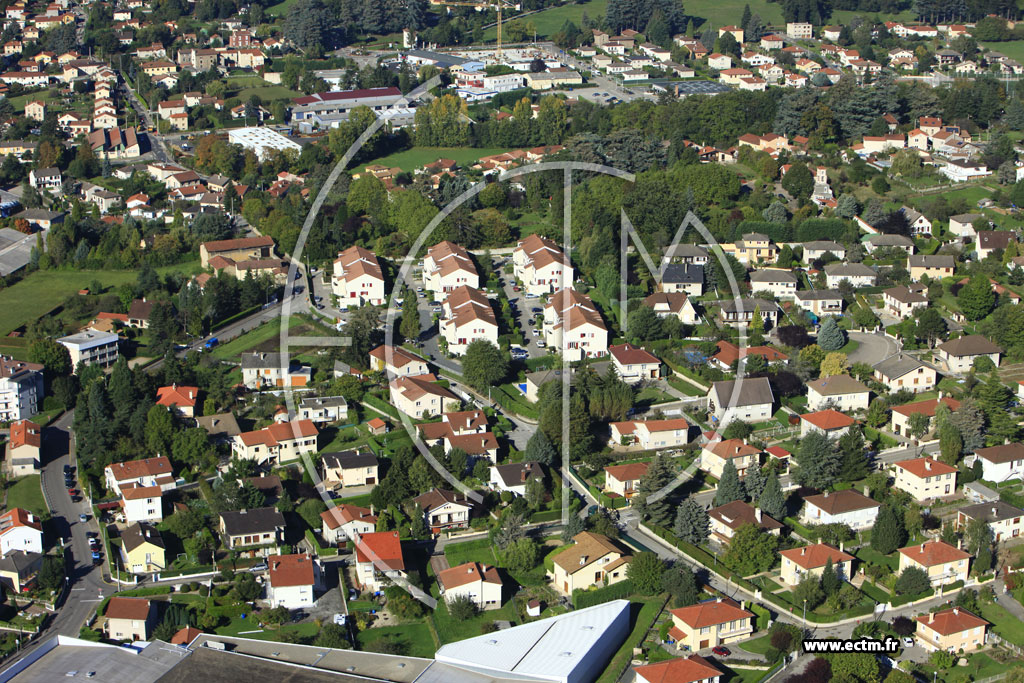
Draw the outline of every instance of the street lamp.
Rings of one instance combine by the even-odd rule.
[[[803,619],[805,623],[806,621],[806,609],[807,601],[806,599],[802,602],[804,602],[803,609]]]

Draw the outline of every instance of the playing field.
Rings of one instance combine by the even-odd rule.
[[[453,159],[461,166],[471,165],[482,157],[504,153],[506,149],[489,148],[414,147],[413,148],[374,160],[369,164],[400,168],[404,171],[411,172],[441,158]],[[365,169],[365,165],[358,168],[359,172]]]
[[[608,0],[590,0],[580,4],[570,3],[549,9],[518,19],[519,21],[532,23],[536,29],[538,39],[547,39],[560,30],[565,21],[569,20],[581,27],[583,14],[586,13],[595,23],[600,24],[606,12]],[[496,28],[492,27],[483,33],[486,41],[496,41]],[[506,19],[507,23],[516,19]]]

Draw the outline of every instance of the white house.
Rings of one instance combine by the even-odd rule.
[[[1024,443],[1017,442],[977,449],[974,454],[967,456],[964,461],[971,466],[977,460],[981,460],[984,480],[999,483],[1013,479],[1019,479],[1024,478]]]
[[[746,422],[755,423],[770,419],[773,413],[774,397],[768,378],[746,378],[742,381],[730,380],[713,383],[708,395],[708,412],[716,428],[720,428],[737,419]]]
[[[441,571],[438,575],[438,581],[441,592],[447,603],[460,598],[467,598],[481,610],[497,609],[501,607],[502,591],[502,583],[497,569],[493,566],[484,565],[477,562],[470,562]]]
[[[571,287],[574,277],[574,271],[568,259],[555,242],[536,234],[532,234],[519,241],[512,255],[514,277],[521,282],[526,294],[539,296],[551,293],[566,287]]]
[[[791,271],[782,269],[762,269],[753,271],[749,275],[751,291],[755,293],[765,291],[769,292],[778,299],[794,299],[797,289],[797,279]]]
[[[443,304],[443,314],[439,324],[442,335],[447,343],[447,350],[450,355],[459,356],[464,355],[470,343],[479,339],[485,340],[498,347],[498,327],[495,314],[489,300],[478,290],[465,285],[450,291]]]
[[[321,513],[322,522],[321,535],[327,544],[336,545],[359,535],[373,532],[376,528],[377,518],[371,509],[343,503]]]
[[[527,482],[531,480],[544,480],[544,471],[538,462],[518,462],[501,465],[490,466],[490,484],[492,489],[502,492],[508,491],[516,495],[525,496]]]
[[[659,377],[660,361],[657,357],[645,350],[628,343],[610,346],[608,351],[619,378],[630,384],[635,384],[645,380],[654,380]]]
[[[13,551],[18,550],[28,553],[43,553],[43,535],[41,521],[33,514],[20,508],[13,508],[0,516],[0,556],[4,556]]]
[[[338,308],[345,309],[351,306],[361,306],[365,304],[380,305],[385,304],[385,282],[380,264],[375,254],[360,246],[353,246],[339,254],[333,263],[332,283],[332,291],[338,298]]]
[[[602,357],[608,353],[608,331],[599,313],[589,297],[572,289],[562,289],[552,294],[544,310],[543,331],[546,344],[553,349],[560,350],[564,359],[573,362],[590,357]]]
[[[423,262],[423,282],[426,289],[438,296],[446,292],[450,292],[459,287],[464,286],[479,288],[480,284],[480,279],[475,266],[467,251],[461,246],[449,241],[443,241],[429,248]]]
[[[877,274],[872,268],[860,263],[845,264],[841,263],[832,263],[825,266],[826,282],[829,289],[837,288],[841,281],[848,280],[855,288],[866,287],[874,287],[877,281]]]
[[[109,464],[104,470],[105,486],[116,495],[121,495],[122,488],[137,486],[149,487],[158,485],[163,491],[176,486],[171,464],[168,458],[163,456],[153,458]]]
[[[799,520],[804,524],[824,525],[829,524],[845,524],[855,531],[871,528],[875,523],[881,504],[867,496],[850,489],[834,492],[825,491],[821,494],[805,497]]]
[[[320,569],[318,561],[304,554],[272,555],[267,558],[268,575],[267,590],[267,599],[272,608],[282,606],[289,609],[296,609],[312,606],[316,600],[315,591],[320,582]]]
[[[808,409],[812,411],[819,411],[829,407],[835,408],[841,411],[850,412],[867,409],[869,404],[870,390],[860,382],[847,375],[835,375],[807,382]]]
[[[121,507],[127,523],[142,522],[150,522],[157,523],[163,520],[162,493],[160,486],[147,486],[129,485],[121,487]]]
[[[937,347],[937,357],[945,362],[949,371],[957,373],[966,373],[972,368],[975,361],[984,357],[989,358],[997,368],[1000,363],[1000,356],[1003,349],[982,335],[966,335],[961,337],[947,341]]]

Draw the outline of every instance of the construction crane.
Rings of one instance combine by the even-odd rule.
[[[500,0],[477,2],[467,2],[443,0],[438,0],[436,4],[444,6],[461,6],[479,8],[489,8],[496,5],[497,9],[497,21],[496,25],[497,33],[497,41],[496,56],[499,63],[502,58],[502,20],[503,22],[502,10],[506,3]],[[513,7],[510,3],[508,6]]]

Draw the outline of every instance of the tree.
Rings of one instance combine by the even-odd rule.
[[[404,295],[400,328],[400,332],[405,339],[412,341],[417,340],[420,334],[420,327],[419,314],[417,306],[417,298],[411,290],[407,289]]]
[[[71,358],[67,347],[48,337],[32,342],[28,350],[28,361],[44,365],[44,379],[51,383],[54,377],[71,374],[72,369]]]
[[[348,640],[346,631],[342,626],[332,623],[327,623],[322,625],[314,641],[314,645],[322,648],[345,649],[351,649],[351,645]]]
[[[566,543],[570,542],[574,537],[585,530],[585,525],[583,520],[576,514],[571,514],[563,527],[561,536],[562,540]]]
[[[769,474],[763,491],[757,502],[758,507],[767,515],[777,520],[782,519],[786,516],[786,503],[776,471],[772,470]]]
[[[503,551],[504,558],[507,565],[510,570],[524,572],[531,570],[537,565],[539,554],[539,549],[536,542],[532,538],[525,537],[518,540]]]
[[[534,461],[546,466],[551,466],[556,460],[558,454],[553,445],[541,429],[537,429],[527,442],[525,457],[525,461]]]
[[[869,472],[869,467],[862,427],[855,425],[847,430],[837,441],[837,446],[842,462],[839,477],[841,481],[857,481],[867,476]]]
[[[685,564],[678,562],[662,574],[662,589],[673,597],[673,608],[683,607],[695,604],[700,600],[700,592],[695,573]]]
[[[717,507],[737,500],[742,501],[745,497],[745,493],[744,488],[739,479],[737,470],[731,459],[727,460],[722,471],[722,476],[719,482],[713,504]]]
[[[486,392],[489,387],[497,385],[506,376],[508,368],[508,362],[505,354],[496,346],[486,339],[480,338],[471,342],[467,347],[463,363],[463,376],[467,384],[478,391]]]
[[[179,539],[184,539],[195,535],[203,526],[203,519],[200,513],[191,508],[184,508],[176,511],[166,519],[167,529]]]
[[[871,547],[883,555],[888,555],[904,545],[907,539],[902,519],[890,505],[882,505],[873,527],[871,542]]]
[[[930,417],[921,413],[912,413],[908,419],[908,430],[911,436],[918,439],[922,438],[929,431],[930,425]]]
[[[844,346],[846,342],[844,332],[838,325],[834,317],[829,316],[822,321],[817,338],[817,345],[825,351],[836,351]]]
[[[673,473],[665,457],[659,454],[651,461],[646,473],[641,476],[637,486],[637,492],[632,501],[632,506],[644,517],[659,525],[667,525],[672,518],[672,506],[665,496],[656,501],[648,501],[648,497],[660,491],[673,480]]]
[[[748,329],[748,339],[747,341],[750,346],[761,346],[764,342],[764,320],[761,312],[759,306],[755,306]],[[746,362],[750,362],[749,356]]]
[[[284,35],[298,47],[303,48],[331,49],[335,44],[331,34],[331,28],[332,20],[328,9],[321,0],[299,0],[289,11],[284,24]]]
[[[860,207],[859,203],[855,196],[844,192],[837,200],[837,206],[835,213],[843,218],[851,219],[859,213]]]
[[[802,485],[819,489],[823,489],[834,483],[839,472],[841,464],[840,458],[831,440],[824,434],[816,430],[809,433],[801,439],[796,455],[796,460],[799,468],[796,474],[797,481]]]
[[[754,466],[749,469],[743,483],[746,493],[746,497],[756,502],[763,492],[766,484],[766,477],[764,472],[759,466]]]
[[[60,590],[64,583],[65,579],[65,562],[63,556],[47,555],[43,558],[42,563],[38,572],[36,580],[40,588],[45,591],[55,591]]]
[[[959,291],[957,295],[957,301],[965,317],[970,321],[977,321],[986,317],[995,307],[996,296],[987,277],[982,274],[976,274]]]
[[[802,606],[806,604],[806,608],[812,610],[824,602],[826,595],[822,588],[820,580],[815,576],[808,574],[796,587],[793,591],[793,596],[794,604],[798,606]]]
[[[930,581],[926,572],[918,567],[908,566],[902,572],[897,579],[894,585],[894,589],[898,595],[917,595],[927,590],[930,586]]]
[[[777,200],[771,203],[767,208],[762,211],[762,216],[769,222],[784,224],[788,221],[789,215],[785,205]]]
[[[973,518],[968,522],[965,535],[966,549],[972,554],[976,555],[984,548],[990,547],[992,543],[992,530],[988,523],[982,518]]]
[[[957,466],[963,451],[963,441],[958,429],[950,422],[943,422],[939,429],[940,455],[940,461],[951,466]]]
[[[889,415],[888,406],[885,400],[881,398],[875,398],[869,405],[867,413],[865,418],[868,425],[875,428],[883,426],[889,422]]]
[[[842,582],[833,565],[831,558],[829,558],[826,563],[821,576],[821,587],[827,597],[837,594],[842,586]]]
[[[928,307],[923,310],[917,318],[916,335],[920,338],[925,340],[930,346],[934,346],[935,343],[946,336],[948,328],[947,324],[938,309],[932,307]]]
[[[783,188],[792,196],[798,199],[808,199],[814,190],[814,179],[813,175],[805,163],[794,163],[783,178],[781,182]]]
[[[237,575],[235,580],[233,589],[240,600],[246,602],[250,602],[257,599],[262,593],[262,588],[261,584],[257,583],[253,574],[248,572],[244,572]]]
[[[525,537],[526,531],[524,527],[526,520],[522,515],[514,513],[510,510],[502,517],[500,525],[495,530],[493,536],[493,540],[496,547],[500,550],[504,550],[519,540]]]
[[[708,512],[697,502],[691,498],[687,498],[678,508],[673,528],[675,535],[684,541],[698,546],[704,543],[710,535],[710,522]]]
[[[327,509],[323,501],[318,498],[308,498],[297,506],[296,511],[311,529],[316,529],[320,528],[322,520],[321,513]]]
[[[665,571],[665,565],[659,557],[651,552],[641,552],[635,556],[627,566],[627,577],[632,581],[634,589],[642,595],[651,595],[659,592],[662,588],[662,576]]]
[[[774,535],[762,533],[758,526],[751,524],[742,524],[734,535],[725,558],[728,565],[743,576],[747,576],[769,570],[774,563],[778,540]]]
[[[847,354],[840,352],[831,352],[826,355],[820,366],[819,371],[820,377],[825,378],[837,375],[845,374],[847,369]]]
[[[446,600],[449,614],[457,621],[464,621],[475,617],[477,613],[477,605],[469,595],[461,594]]]

